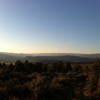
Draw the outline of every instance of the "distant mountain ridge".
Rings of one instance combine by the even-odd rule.
[[[82,63],[87,62],[91,62],[95,60],[96,59],[83,57],[75,56],[67,55],[65,56],[38,56],[34,57],[30,56],[24,58],[27,60],[37,62],[48,62],[46,63],[50,62],[54,62],[58,61],[69,62],[67,61],[72,62],[84,62]]]
[[[66,62],[64,61],[79,62],[89,62],[93,61],[97,58],[100,58],[100,54],[81,54],[67,53],[47,53],[33,54],[22,54],[12,53],[8,53],[0,52],[0,61],[10,61],[23,60],[21,61],[26,60],[28,60],[34,62],[47,62],[58,61],[62,61]]]

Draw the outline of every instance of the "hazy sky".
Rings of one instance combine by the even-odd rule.
[[[64,52],[69,53],[100,53],[100,0],[0,0],[0,52],[6,52],[27,53],[42,53],[46,52],[46,53],[50,52],[51,53],[55,52],[58,53]]]

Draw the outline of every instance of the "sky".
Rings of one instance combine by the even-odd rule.
[[[0,0],[0,52],[25,53],[100,53],[100,0]]]

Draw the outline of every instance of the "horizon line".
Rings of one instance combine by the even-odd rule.
[[[88,53],[84,52],[80,53],[81,52],[77,53],[79,52],[49,52],[45,53],[47,52],[34,53],[30,53],[26,52],[27,53],[18,52],[20,53],[16,52],[4,52],[0,51],[0,53],[5,53],[18,54],[100,54],[100,52],[94,52],[96,53],[92,52],[91,53],[87,52]]]

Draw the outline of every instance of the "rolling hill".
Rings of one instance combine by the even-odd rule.
[[[95,60],[96,58],[100,58],[100,54],[74,54],[60,53],[48,53],[34,54],[23,54],[9,53],[5,53],[1,52],[0,55],[0,61],[4,61],[3,62],[7,61],[11,61],[12,62],[18,60],[22,60],[23,61],[28,60],[32,62],[48,62],[46,63],[51,62],[60,61],[67,62],[65,61],[76,62],[91,62]]]

